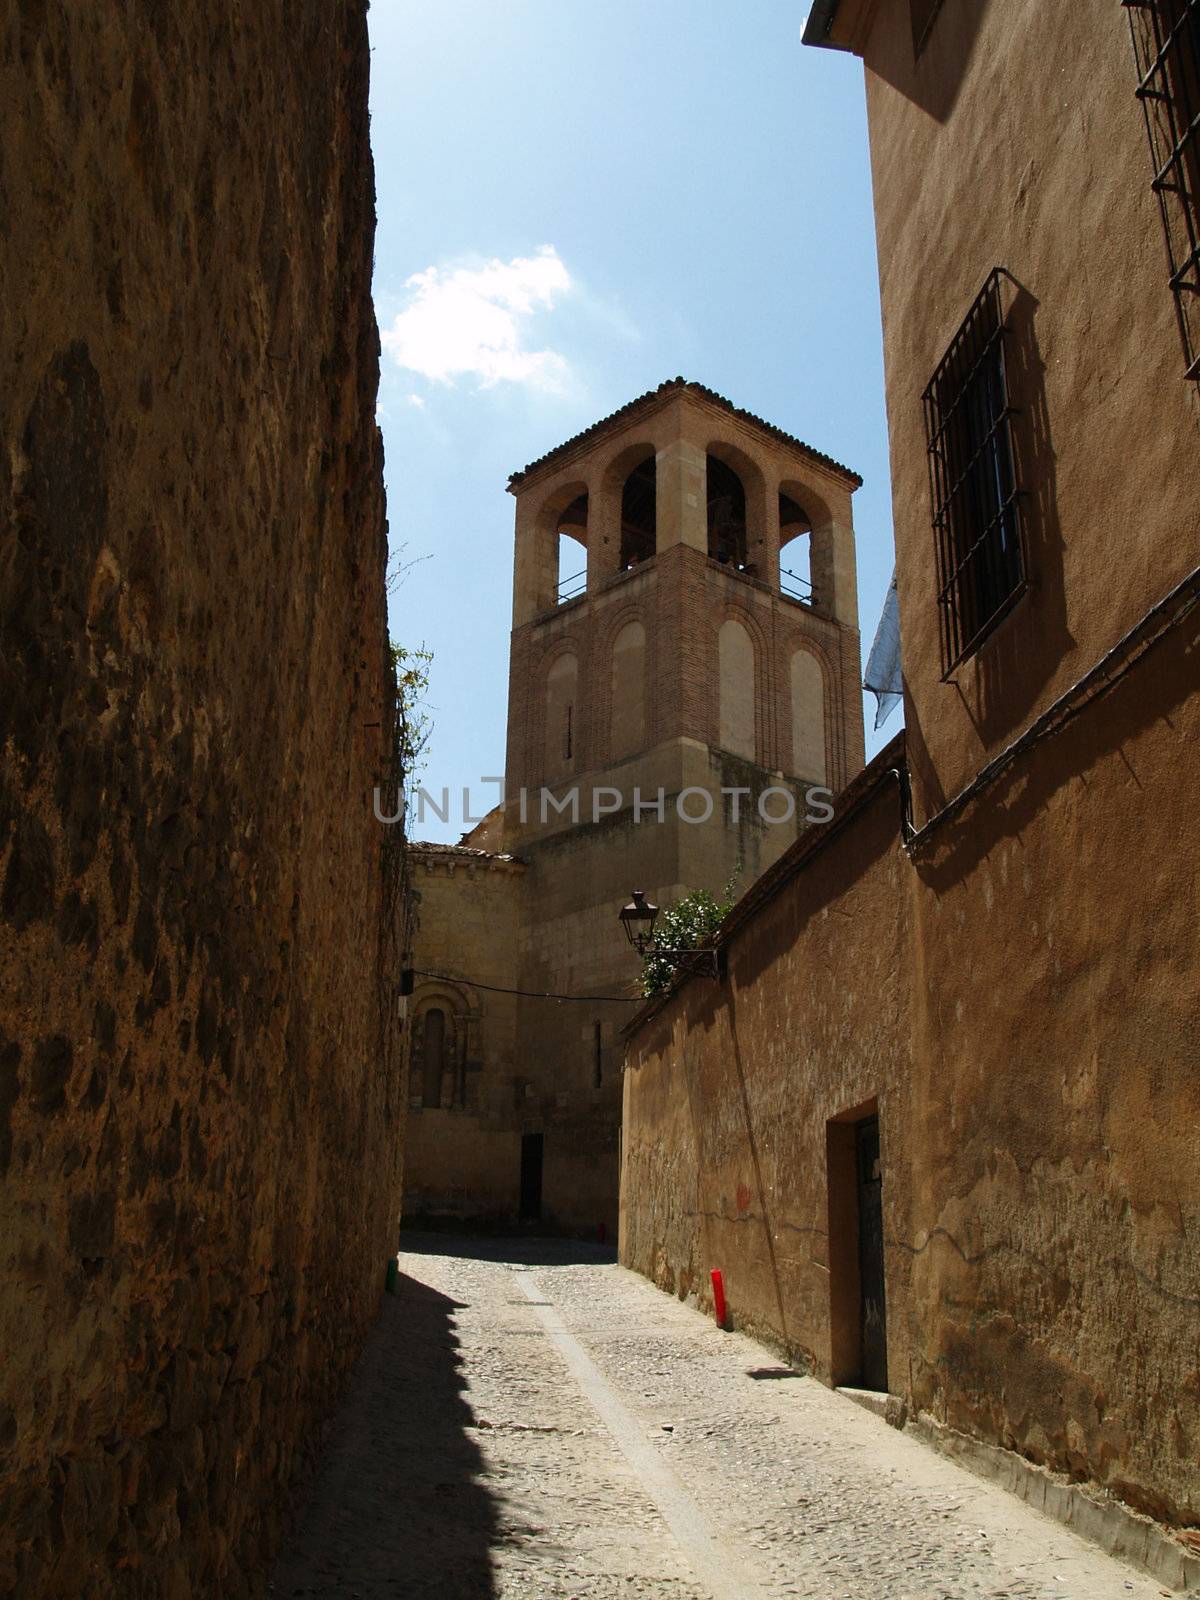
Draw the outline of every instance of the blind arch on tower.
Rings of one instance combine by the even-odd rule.
[[[792,770],[796,776],[824,786],[828,777],[825,722],[825,677],[822,664],[811,650],[799,649],[792,654],[790,666],[790,681],[792,724]]]
[[[753,641],[744,625],[734,618],[722,623],[718,636],[719,710],[718,744],[724,750],[752,761],[757,759],[755,719],[755,658]]]
[[[646,702],[645,687],[646,631],[642,622],[636,618],[628,621],[617,632],[612,645],[611,673],[610,759],[619,759],[644,748],[646,741]]]
[[[543,767],[546,778],[552,779],[575,771],[578,741],[577,710],[578,686],[578,659],[573,652],[565,651],[556,656],[547,672],[545,682],[545,721]]]

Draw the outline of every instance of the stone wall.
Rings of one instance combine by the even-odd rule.
[[[520,1170],[520,1119],[525,1107],[525,1067],[517,1052],[518,931],[525,899],[525,866],[514,858],[470,847],[417,843],[412,850],[416,912],[411,961],[417,971],[409,1007],[411,1044],[408,1092],[404,1206],[406,1219],[419,1223],[465,1215],[481,1221],[516,1218]],[[439,1064],[431,1059],[426,1040],[427,1017],[435,1009],[446,1019]]]
[[[368,49],[361,3],[122,3],[101,8],[22,0],[0,21],[0,428],[0,1176],[0,1591],[39,1597],[241,1596],[262,1593],[262,1575],[378,1298],[397,1223],[403,1107],[394,1033],[381,985],[398,863],[369,809],[389,744],[381,448],[374,420],[378,341],[370,297],[373,197],[367,118]]]

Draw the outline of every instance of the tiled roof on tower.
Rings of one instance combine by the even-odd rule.
[[[797,448],[812,461],[837,474],[857,488],[863,483],[861,477],[846,466],[758,416],[733,404],[730,400],[702,384],[677,376],[636,398],[509,476],[508,485],[510,492],[516,492],[530,476],[568,456],[576,447],[592,443],[606,431],[627,423],[640,414],[654,409],[676,392],[685,390],[718,406],[733,416],[763,431],[775,439]]]

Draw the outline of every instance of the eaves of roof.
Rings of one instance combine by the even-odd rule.
[[[508,864],[524,865],[522,858],[510,854],[490,852],[478,848],[430,841],[413,840],[409,842],[408,849],[415,854],[434,856],[444,856],[458,860],[483,863],[494,862]]]
[[[860,475],[786,431],[735,405],[725,397],[701,384],[680,377],[665,381],[656,389],[645,393],[510,475],[508,482],[509,493],[518,493],[530,477],[566,457],[581,445],[593,442],[599,437],[658,407],[673,393],[684,390],[699,396],[772,437],[798,450],[822,467],[840,476],[855,488],[860,487],[863,481]]]
[[[810,11],[802,31],[802,41],[805,45],[862,56],[881,0],[811,0]]]
[[[809,46],[828,48],[845,48],[832,42],[830,35],[839,5],[839,0],[814,0],[802,33],[802,43]]]

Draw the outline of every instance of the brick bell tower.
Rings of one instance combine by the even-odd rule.
[[[505,806],[470,841],[525,862],[516,956],[521,989],[601,996],[631,992],[638,965],[621,937],[616,911],[635,887],[662,904],[700,887],[716,892],[734,876],[740,894],[794,839],[821,802],[809,790],[838,792],[863,764],[861,673],[851,496],[862,480],[843,466],[698,384],[679,378],[639,398],[513,475],[516,535]],[[570,1227],[615,1223],[622,1008],[519,1000],[515,1052],[522,1074],[516,1101],[527,1151],[535,1148],[540,1212]]]

